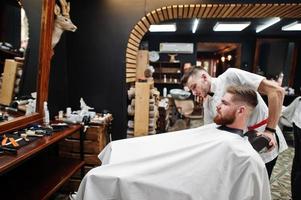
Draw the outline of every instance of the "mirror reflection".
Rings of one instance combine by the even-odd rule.
[[[284,39],[257,39],[258,51],[257,53],[258,57],[255,64],[258,71],[263,74],[269,79],[276,81],[278,81],[280,85],[284,85],[285,86],[289,85],[289,79],[292,67],[293,56],[293,52],[296,45],[295,42]],[[282,75],[282,81],[280,79]]]
[[[35,100],[36,96],[35,92],[36,72],[29,70],[31,69],[30,65],[34,65],[29,61],[30,55],[30,46],[29,22],[25,8],[21,2],[17,0],[6,0],[1,2],[0,15],[0,26],[1,30],[0,39],[0,74],[1,72],[0,81],[0,122],[14,119],[20,116],[29,115],[35,112]],[[34,89],[28,90],[28,85],[33,81]],[[28,77],[30,77],[31,81],[27,81]]]
[[[181,96],[186,95],[180,79],[186,70],[193,66],[206,69],[210,76],[217,77],[230,68],[238,68],[265,76],[269,79],[277,79],[281,76],[282,86],[292,87],[294,76],[292,72],[296,64],[296,57],[293,58],[295,48],[298,43],[298,32],[290,32],[282,31],[281,27],[293,22],[295,19],[277,19],[276,24],[266,29],[262,29],[264,24],[271,21],[275,21],[275,18],[261,18],[257,19],[181,19],[165,21],[158,25],[168,25],[171,32],[162,31],[162,29],[157,32],[151,28],[144,36],[140,44],[140,49],[137,60],[137,67],[136,78],[144,77],[140,70],[141,64],[148,54],[149,58],[147,61],[150,69],[153,70],[152,76],[155,88],[157,88],[161,97],[167,97],[168,110],[161,109],[165,114],[160,113],[160,105],[159,112],[162,116],[170,115],[162,119],[158,118],[157,127],[157,133],[179,130],[198,126],[202,125],[203,115],[202,101],[198,98],[191,94],[188,98],[181,99]],[[241,20],[249,25],[241,31],[215,31],[217,22],[230,22],[228,21],[240,23]],[[132,135],[131,127],[129,124],[128,136]],[[182,89],[182,93],[179,93],[179,89]],[[146,55],[142,56],[144,50]],[[195,26],[195,21],[199,22]],[[290,38],[285,40],[281,38]],[[129,108],[130,111],[135,108]]]

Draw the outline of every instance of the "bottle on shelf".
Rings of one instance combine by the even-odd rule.
[[[165,73],[164,76],[163,82],[166,83],[167,82],[166,75]]]
[[[50,121],[49,116],[49,112],[47,103],[45,100],[44,105],[44,117],[43,119],[44,125],[47,125],[45,126],[49,125]]]
[[[163,97],[167,97],[167,88],[165,86],[163,89]]]

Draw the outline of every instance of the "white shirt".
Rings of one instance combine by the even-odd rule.
[[[294,122],[297,127],[301,128],[301,97],[297,97],[290,105],[283,109],[282,113],[282,117],[283,117],[292,125]]]
[[[242,70],[234,68],[230,68],[227,70],[217,78],[212,78],[211,86],[211,90],[214,94],[213,97],[208,96],[204,101],[203,105],[204,107],[204,124],[213,123],[213,119],[216,115],[216,106],[219,104],[222,97],[225,93],[228,86],[233,85],[244,85],[249,87],[257,91],[259,86],[261,82],[265,77]],[[268,117],[268,108],[259,93],[257,92],[258,105],[255,108],[247,123],[247,126],[252,126],[262,121]],[[278,125],[276,129],[277,131],[277,135],[279,139],[279,149],[278,146],[269,152],[264,152],[260,154],[262,158],[265,163],[269,162],[275,158],[276,158],[278,154],[287,149],[287,145],[284,137]],[[257,131],[262,132],[264,131],[266,124],[256,129]]]

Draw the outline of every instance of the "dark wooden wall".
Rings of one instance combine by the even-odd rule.
[[[106,109],[112,112],[114,118],[113,123],[113,139],[120,139],[125,137],[127,119],[126,108],[126,99],[125,66],[125,51],[129,33],[133,26],[144,14],[145,2],[138,0],[123,1],[121,0],[92,0],[88,3],[85,1],[71,1],[71,17],[74,24],[78,26],[78,30],[74,33],[64,33],[66,40],[59,41],[65,45],[66,53],[61,52],[60,48],[64,48],[62,44],[56,48],[52,64],[50,84],[49,102],[52,117],[59,110],[67,106],[78,109],[80,97],[83,97],[87,104],[93,107],[99,112]],[[66,79],[55,80],[58,74]],[[65,106],[61,102],[67,102]]]

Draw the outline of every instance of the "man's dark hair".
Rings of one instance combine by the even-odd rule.
[[[184,73],[185,74],[181,77],[181,81],[182,85],[186,85],[187,81],[188,81],[189,77],[193,76],[197,74],[202,70],[207,71],[203,68],[199,68],[194,66],[192,66],[188,71]]]
[[[246,103],[253,108],[255,108],[257,105],[258,104],[257,95],[255,91],[249,87],[245,86],[238,86],[232,85],[234,86],[229,86],[226,91],[228,93],[233,94],[233,99],[231,100],[236,101],[244,102]]]

